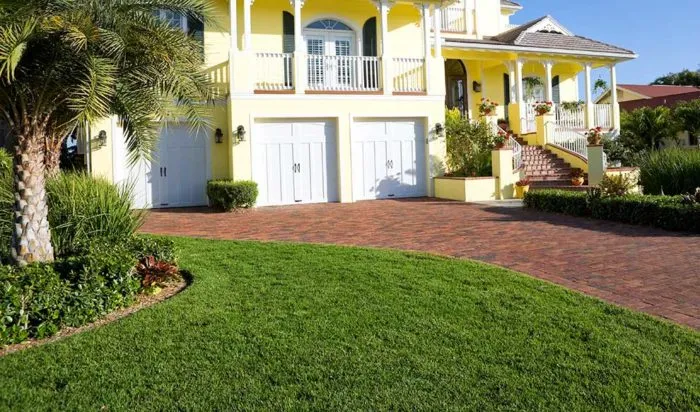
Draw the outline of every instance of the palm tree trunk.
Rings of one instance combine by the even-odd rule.
[[[55,177],[60,171],[61,144],[56,145],[50,138],[47,142],[46,147],[44,163],[45,165],[45,174],[47,178]]]
[[[48,212],[47,197],[45,188],[44,137],[39,131],[26,127],[18,135],[17,147],[15,147],[14,170],[15,203],[14,208],[15,222],[12,239],[12,254],[15,262],[21,266],[35,262],[44,262],[53,261],[54,256],[48,219]]]

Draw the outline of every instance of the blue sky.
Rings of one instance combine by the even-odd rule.
[[[670,72],[676,72],[686,68],[693,70],[700,68],[700,10],[697,0],[672,0],[657,2],[650,0],[578,0],[561,2],[548,0],[515,0],[523,5],[523,9],[511,18],[511,22],[519,24],[549,14],[576,34],[606,42],[635,51],[639,55],[638,59],[618,66],[618,83],[647,84],[660,76]],[[609,74],[606,70],[594,72],[593,79],[601,77],[608,82]]]

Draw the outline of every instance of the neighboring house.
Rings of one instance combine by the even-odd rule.
[[[671,107],[680,102],[700,99],[700,88],[692,86],[656,85],[640,85],[620,84],[617,86],[618,98],[621,110],[630,111],[642,107],[651,107],[664,106]],[[606,104],[611,102],[611,92],[607,91],[598,98],[596,103]]]
[[[523,8],[515,2],[503,0],[422,1],[390,0],[217,0],[216,24],[196,28],[177,15],[162,16],[204,40],[206,66],[223,97],[211,110],[216,131],[193,137],[187,127],[171,125],[163,131],[154,160],[130,168],[126,161],[126,151],[117,122],[112,119],[91,125],[92,147],[87,157],[91,171],[115,182],[134,181],[139,207],[175,207],[207,204],[205,189],[208,178],[252,179],[260,185],[259,206],[425,196],[434,194],[433,177],[444,174],[445,140],[442,130],[445,106],[461,108],[471,119],[479,118],[478,105],[482,96],[500,102],[499,115],[510,119],[510,128],[522,135],[535,132],[534,112],[527,102],[543,98],[557,102],[579,100],[578,73],[586,72],[587,105],[572,117],[572,126],[580,129],[597,124],[612,128],[618,125],[615,95],[611,105],[593,105],[590,71],[595,68],[608,67],[615,85],[615,64],[637,57],[632,51],[575,35],[549,15],[522,25],[513,25],[510,18]]]
[[[621,111],[632,111],[644,107],[652,107],[665,106],[671,108],[680,103],[700,99],[700,88],[692,86],[656,85],[639,85],[619,84],[617,88]],[[698,147],[698,138],[690,135],[688,132],[681,132],[675,140],[670,138],[665,146],[673,146],[678,145],[686,147]],[[609,90],[597,99],[597,103],[602,104],[610,103],[611,93]]]

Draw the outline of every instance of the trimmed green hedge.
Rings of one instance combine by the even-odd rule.
[[[576,216],[586,216],[594,218],[638,225],[653,226],[668,230],[700,233],[700,204],[689,205],[683,204],[681,196],[662,196],[630,195],[610,197],[602,197],[592,196],[586,193],[555,190],[528,191],[523,202],[526,207],[547,212],[560,213]]]
[[[207,194],[209,198],[211,206],[216,209],[225,211],[229,211],[242,208],[250,208],[254,206],[258,196],[258,188],[257,183],[250,181],[214,180],[208,182],[207,187]]]

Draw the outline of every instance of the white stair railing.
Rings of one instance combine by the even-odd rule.
[[[524,116],[521,120],[521,129],[523,134],[536,132],[536,115],[533,103],[525,103],[525,107],[523,111]]]
[[[342,56],[308,55],[307,60],[308,84],[309,90],[326,91],[377,91],[381,89],[381,69],[378,57],[360,56]]]
[[[585,129],[585,107],[578,107],[574,109],[566,109],[559,104],[558,103],[555,107],[556,122],[564,127]]]
[[[425,60],[422,58],[393,58],[393,68],[394,72],[393,79],[394,92],[423,92],[426,90],[425,79]]]
[[[509,133],[495,123],[489,123],[493,134],[496,135],[500,134],[508,136],[508,138],[505,143],[506,147],[512,149],[513,155],[513,160],[512,164],[513,170],[517,170],[521,168],[523,164],[522,157],[522,145]]]
[[[605,128],[613,128],[613,123],[612,106],[608,104],[593,104],[594,116],[594,125],[599,126]]]
[[[256,90],[273,91],[286,90],[290,90],[294,88],[293,81],[293,69],[294,65],[293,54],[287,53],[274,53],[262,52],[256,54],[256,81],[255,86]]]
[[[584,132],[570,128],[551,122],[546,124],[547,130],[547,143],[560,147],[576,154],[587,160],[588,154],[587,152],[588,140]]]

